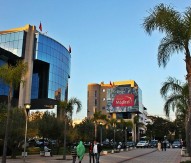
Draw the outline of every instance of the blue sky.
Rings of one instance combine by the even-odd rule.
[[[103,81],[108,84],[111,81],[134,80],[138,84],[142,91],[142,97],[144,106],[148,109],[148,113],[153,115],[164,116],[163,109],[164,101],[160,95],[161,84],[170,76],[175,77],[185,82],[186,69],[185,69],[184,54],[176,54],[172,56],[166,68],[159,67],[157,63],[157,51],[159,43],[163,35],[155,31],[150,37],[144,31],[142,25],[144,17],[148,16],[148,11],[156,5],[160,3],[170,4],[182,13],[190,4],[190,1],[186,0],[146,0],[148,1],[138,0],[131,1],[125,0],[54,0],[34,0],[30,1],[22,0],[17,1],[9,0],[5,1],[1,0],[0,12],[1,10],[0,18],[1,22],[0,27],[0,31],[16,27],[20,27],[27,24],[36,25],[37,29],[41,20],[43,32],[47,32],[47,35],[53,38],[67,47],[70,45],[72,49],[71,72],[71,77],[69,80],[69,97],[76,97],[82,101],[83,108],[81,112],[74,115],[74,118],[83,118],[86,116],[87,104],[87,87],[88,83],[99,83]],[[175,116],[172,114],[172,118]]]

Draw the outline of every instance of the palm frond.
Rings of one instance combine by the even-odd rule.
[[[183,89],[182,88],[180,80],[175,79],[177,78],[168,77],[167,82],[166,80],[163,84],[162,82],[162,86],[160,90],[160,93],[162,97],[166,98],[169,92],[173,92],[172,93],[176,92],[178,95],[181,91],[182,92]]]
[[[184,31],[185,37],[187,37],[187,40],[190,40],[191,38],[191,7],[188,7],[184,13],[183,19],[184,17],[183,21],[184,29],[187,29]]]
[[[158,29],[159,31],[168,33],[172,33],[172,28],[177,26],[174,26],[180,24],[181,20],[181,14],[175,10],[170,6],[165,5],[161,3],[162,4],[157,5],[154,9],[155,10],[150,10],[149,14],[150,14],[149,16],[144,19],[144,21],[143,26],[146,32],[150,35],[152,32],[153,31]]]
[[[158,62],[159,68],[162,64],[165,67],[169,60],[171,55],[175,52],[179,53],[177,52],[181,51],[181,53],[184,49],[184,46],[181,39],[172,37],[172,35],[168,35],[162,39],[160,44],[158,48]]]

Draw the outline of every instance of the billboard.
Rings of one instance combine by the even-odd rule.
[[[118,85],[120,86],[115,86],[108,89],[107,90],[107,98],[106,96],[107,103],[106,110],[108,113],[117,112],[135,112],[140,110],[140,106],[142,103],[141,90],[137,87],[131,87],[131,85]]]

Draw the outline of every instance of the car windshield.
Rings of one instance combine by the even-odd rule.
[[[146,141],[141,141],[138,143],[146,143]]]
[[[180,142],[176,141],[177,142],[173,142],[173,144],[180,144]]]
[[[133,144],[133,142],[127,142],[127,144]]]
[[[156,144],[158,142],[156,141],[151,141],[150,144]]]

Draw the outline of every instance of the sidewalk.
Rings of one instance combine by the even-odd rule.
[[[164,157],[169,158],[174,157],[173,154],[176,154],[179,159],[178,158],[179,161],[177,162],[191,160],[191,158],[189,157],[181,157],[180,152],[179,150],[174,150],[175,153],[170,153],[174,151],[172,150],[165,153],[159,152],[155,150],[151,149],[145,149],[139,150],[141,149],[135,150],[121,152],[119,153],[115,153],[113,154],[109,153],[100,157],[100,162],[103,163],[116,163],[121,161],[124,162],[123,160],[127,160],[129,158],[133,158],[129,161],[124,161],[127,162],[131,162],[136,163],[136,159],[133,159],[137,157],[141,160],[142,160],[145,158],[149,160],[147,162],[153,161],[156,162],[160,160],[163,162]],[[66,159],[67,160],[63,160],[63,156],[61,155],[55,155],[52,157],[48,157],[37,155],[30,155],[26,157],[25,162],[28,163],[67,163],[72,162],[72,156],[67,154]],[[7,163],[20,163],[24,162],[23,158],[20,156],[19,156],[15,159],[10,159],[10,157],[7,157]],[[89,156],[87,152],[84,157],[82,162],[85,163],[89,163]],[[171,161],[170,161],[169,163],[175,163]],[[153,160],[156,159],[157,161]],[[75,162],[78,163],[78,161]],[[149,153],[148,155],[146,154]],[[160,156],[165,156],[163,157]]]

